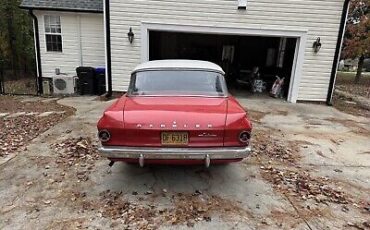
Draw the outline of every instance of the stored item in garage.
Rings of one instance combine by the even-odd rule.
[[[282,98],[283,96],[283,87],[285,79],[284,77],[282,78],[281,78],[278,76],[276,76],[276,80],[273,85],[271,90],[270,93],[271,96],[277,98]]]

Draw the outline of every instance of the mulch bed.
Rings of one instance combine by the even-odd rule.
[[[39,112],[39,113],[51,111],[68,111],[66,112],[72,111],[73,113],[73,109],[59,104],[54,101],[40,103],[40,101],[24,102],[22,102],[22,97],[4,95],[0,95],[0,113],[6,113],[27,112]]]

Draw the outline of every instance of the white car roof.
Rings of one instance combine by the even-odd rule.
[[[221,67],[213,63],[207,61],[191,60],[172,59],[170,60],[163,60],[151,61],[143,63],[137,66],[132,72],[133,73],[141,71],[152,70],[169,70],[173,69],[188,70],[200,70],[213,71],[218,72],[222,74],[225,74]]]

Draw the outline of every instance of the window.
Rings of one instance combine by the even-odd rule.
[[[221,74],[215,72],[190,70],[157,70],[149,71],[150,70],[136,73],[132,76],[129,89],[129,95],[134,96],[146,96],[144,95],[154,96],[158,95],[163,96],[202,96],[223,97],[227,95],[227,90],[224,78]]]
[[[63,48],[62,47],[62,42],[61,25],[60,16],[55,16],[45,15],[44,20],[45,26],[45,30],[46,48],[48,52],[62,52]]]

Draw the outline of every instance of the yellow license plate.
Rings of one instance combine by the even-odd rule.
[[[161,135],[161,141],[162,145],[187,145],[188,143],[188,133],[186,132],[162,132]]]

